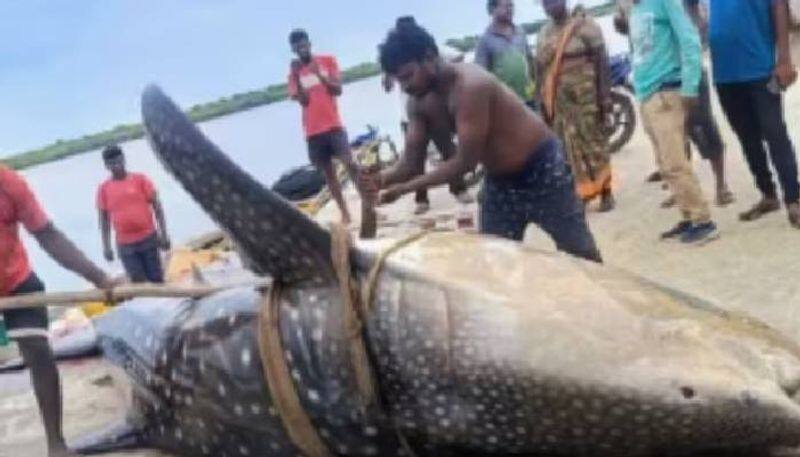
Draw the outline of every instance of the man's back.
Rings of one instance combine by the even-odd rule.
[[[508,173],[520,169],[537,146],[552,135],[547,126],[523,102],[518,96],[491,74],[475,64],[456,64],[451,66],[454,73],[449,94],[448,107],[454,118],[459,139],[463,142],[462,135],[486,134],[486,141],[484,150],[479,158],[489,173]],[[479,132],[469,131],[465,129],[486,129]]]

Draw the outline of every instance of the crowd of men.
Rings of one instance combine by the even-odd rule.
[[[379,200],[386,204],[409,192],[423,193],[431,187],[449,183],[454,194],[462,194],[461,177],[479,165],[488,173],[480,197],[480,231],[520,239],[527,223],[536,223],[551,235],[562,250],[595,259],[600,259],[585,221],[584,205],[599,195],[603,212],[616,206],[611,191],[610,161],[602,132],[609,113],[607,54],[601,32],[581,7],[567,13],[567,0],[542,0],[550,21],[540,33],[535,54],[530,48],[525,31],[514,22],[513,0],[489,0],[486,5],[492,20],[477,45],[473,64],[442,59],[434,38],[410,17],[400,18],[379,49],[387,89],[397,84],[409,97],[406,103],[405,150],[398,164],[376,177],[360,177],[360,192],[381,192]],[[796,157],[784,120],[781,93],[797,79],[789,50],[789,8],[786,0],[713,0],[702,6],[698,0],[619,0],[615,24],[619,31],[629,35],[634,65],[633,83],[647,134],[651,139],[658,170],[650,179],[666,181],[672,195],[663,205],[679,207],[679,223],[661,234],[662,239],[702,244],[719,237],[710,207],[691,164],[689,139],[712,166],[716,183],[715,204],[723,207],[735,201],[725,175],[725,147],[710,104],[712,79],[727,119],[738,138],[762,198],[739,218],[750,222],[782,208],[770,163],[778,177],[790,225],[800,229],[800,200]],[[324,170],[346,222],[350,219],[329,162],[336,156],[354,170],[345,140],[329,141],[330,132],[308,128],[317,119],[330,117],[325,125],[339,137],[342,128],[335,100],[343,92],[333,57],[311,55],[308,34],[298,29],[290,38],[299,58],[292,63],[290,91],[303,106],[310,158]],[[426,147],[432,141],[445,159],[440,167],[425,174]],[[703,46],[709,42],[714,77],[703,66]],[[423,198],[418,214],[430,208]]]
[[[340,159],[363,195],[378,195],[378,202],[388,204],[409,193],[417,193],[418,214],[428,210],[426,190],[447,183],[461,203],[471,202],[462,177],[480,165],[485,173],[479,208],[480,232],[521,241],[527,224],[536,224],[551,236],[561,251],[596,262],[603,261],[586,220],[585,204],[599,196],[603,212],[614,208],[608,150],[600,133],[609,113],[608,57],[601,31],[581,7],[568,12],[566,0],[541,0],[550,20],[540,33],[534,53],[522,28],[515,24],[513,0],[487,0],[491,20],[476,49],[474,64],[441,57],[435,39],[411,17],[399,18],[378,49],[386,90],[398,85],[405,95],[405,149],[396,165],[377,174],[362,174],[353,160],[336,99],[344,92],[336,58],[312,53],[308,34],[298,28],[288,38],[297,59],[292,61],[288,83],[290,96],[300,104],[310,161],[322,171],[344,222],[352,220],[331,160]],[[690,244],[707,242],[718,236],[717,228],[689,157],[689,138],[712,166],[716,181],[716,204],[721,207],[734,201],[725,179],[724,146],[710,104],[711,80],[762,197],[739,218],[750,222],[785,206],[791,226],[800,229],[800,189],[796,157],[784,119],[782,92],[797,80],[789,47],[789,10],[786,0],[711,0],[704,6],[697,0],[620,0],[614,26],[630,37],[634,68],[633,83],[647,134],[651,139],[658,169],[652,178],[665,180],[672,194],[666,206],[673,204],[680,210],[680,221],[660,236]],[[159,251],[171,248],[164,213],[152,182],[144,174],[127,172],[123,150],[113,145],[102,152],[110,177],[99,186],[96,199],[105,259],[113,261],[112,228],[116,237],[116,251],[131,281],[159,283],[165,279]],[[18,233],[21,224],[59,264],[106,290],[118,284],[92,262],[53,224],[20,174],[0,166],[0,297],[44,291],[44,284],[33,271]],[[30,370],[51,457],[71,456],[61,432],[61,398],[58,373],[47,337],[48,316],[44,309],[4,311],[4,322]],[[425,172],[429,143],[433,143],[444,158],[440,166]],[[708,43],[714,72],[703,69],[703,44]],[[782,191],[782,203],[773,176],[773,168]]]

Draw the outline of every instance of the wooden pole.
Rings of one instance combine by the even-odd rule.
[[[201,285],[184,286],[149,284],[139,284],[119,286],[109,291],[97,289],[79,292],[39,293],[0,298],[0,311],[15,309],[33,308],[49,306],[70,307],[77,307],[86,302],[116,302],[129,300],[135,298],[201,298],[224,290],[241,287],[247,287],[262,288],[267,287],[272,283],[272,279],[262,278],[254,281],[223,286]]]

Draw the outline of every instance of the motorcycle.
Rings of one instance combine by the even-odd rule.
[[[610,67],[611,91],[610,95],[612,108],[610,115],[611,118],[607,127],[609,149],[611,153],[616,153],[629,142],[635,132],[637,123],[636,112],[633,100],[633,89],[630,79],[632,68],[629,54],[625,53],[611,56],[609,60]]]

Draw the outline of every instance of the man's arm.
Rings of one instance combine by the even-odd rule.
[[[474,63],[482,67],[488,71],[492,72],[492,58],[489,46],[484,35],[479,41],[475,50]]]
[[[161,202],[157,194],[154,194],[151,200],[151,204],[154,212],[157,224],[158,236],[160,247],[164,250],[168,250],[171,248],[171,244],[167,228],[166,220]]]
[[[774,74],[782,88],[787,88],[795,82],[797,77],[797,73],[793,65],[789,40],[790,16],[788,4],[786,0],[772,0],[772,13],[775,30],[775,37],[777,52],[777,62],[774,70]]]
[[[684,98],[693,99],[698,96],[701,76],[701,68],[702,48],[698,31],[682,4],[677,1],[665,1],[664,5],[671,25],[679,42],[681,58],[681,78],[682,84],[681,93]]]
[[[702,41],[706,41],[708,24],[701,11],[699,0],[684,0],[684,5],[688,13],[698,30]]]
[[[300,78],[300,69],[303,65],[297,60],[292,60],[291,67],[287,88],[289,94],[291,99],[298,102],[304,107],[308,106],[309,100],[308,94],[303,87]]]
[[[48,223],[42,228],[31,233],[45,252],[46,252],[58,263],[65,268],[81,276],[92,283],[99,288],[107,289],[113,287],[113,282],[105,273],[92,262],[58,229],[52,223]]]
[[[98,213],[99,226],[101,231],[103,250],[105,259],[110,262],[114,260],[114,253],[111,244],[111,229],[108,211],[99,208]]]
[[[424,118],[417,113],[412,112],[412,108],[409,108],[409,122],[405,137],[405,149],[397,163],[392,167],[386,170],[381,173],[380,182],[381,187],[386,187],[406,181],[416,174],[420,174],[424,167],[424,163],[426,156],[429,137]]]
[[[459,101],[455,117],[456,121],[458,141],[458,148],[456,154],[431,172],[416,178],[404,184],[399,184],[387,190],[380,200],[384,202],[390,202],[403,194],[441,185],[448,183],[470,171],[478,164],[479,158],[486,146],[488,138],[490,118],[490,105],[492,93],[492,82],[483,79],[459,90]]]
[[[310,69],[314,72],[331,95],[338,96],[342,95],[342,84],[339,69],[335,59],[330,59],[328,71],[328,76],[323,75],[316,61],[312,62]]]

